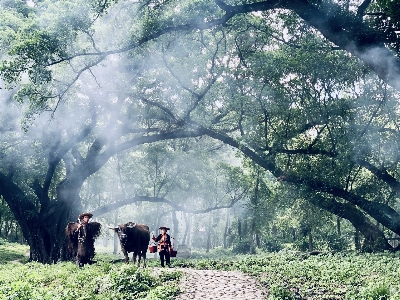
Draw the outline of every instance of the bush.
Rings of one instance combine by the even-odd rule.
[[[255,254],[256,253],[255,249],[255,245],[253,245],[252,250],[252,252],[250,253],[250,245],[251,245],[250,241],[246,240],[242,240],[233,247],[232,252],[236,254],[250,254]]]
[[[283,247],[281,243],[278,240],[274,239],[273,240],[269,240],[265,242],[264,241],[263,248],[269,252],[278,252],[283,249]]]
[[[235,255],[232,251],[231,249],[226,249],[222,247],[217,247],[215,248],[210,250],[208,253],[203,250],[203,251],[196,250],[192,250],[190,259],[198,259],[209,258],[216,259],[223,258],[227,258],[231,257]]]
[[[269,299],[272,300],[294,300],[296,299],[295,296],[287,287],[275,284],[270,287],[270,294]]]
[[[332,233],[334,234],[327,234],[325,237],[326,246],[327,250],[338,251],[342,251],[347,250],[350,248],[351,240],[350,238],[346,238],[344,235],[339,235],[336,233]]]
[[[293,248],[297,250],[305,252],[309,250],[309,244],[308,239],[306,236],[295,241],[293,245]]]
[[[156,285],[153,278],[147,273],[135,268],[126,269],[128,268],[122,270],[122,272],[114,273],[112,277],[111,277],[113,285],[113,290],[116,292],[124,299],[130,295],[139,298],[145,296],[152,286]]]
[[[151,291],[146,298],[146,300],[150,300],[161,299],[165,300],[174,299],[179,293],[179,287],[175,284],[167,284],[169,285],[160,286]]]
[[[0,265],[0,299],[37,300],[69,300],[82,299],[105,300],[112,299],[116,300],[135,299],[153,299],[163,300],[172,299],[179,291],[179,287],[174,282],[179,280],[182,274],[175,270],[168,270],[155,275],[152,268],[142,269],[131,264],[117,263],[113,264],[110,257],[103,256],[98,258],[98,263],[79,268],[72,262],[61,262],[56,264],[46,265],[34,262],[22,264],[12,263],[7,263]]]
[[[361,297],[362,299],[375,300],[389,300],[391,295],[390,288],[387,284],[383,283],[373,283],[361,291]]]

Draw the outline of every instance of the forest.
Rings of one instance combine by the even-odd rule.
[[[65,225],[87,210],[104,228],[98,242],[117,251],[116,237],[105,228],[130,221],[147,224],[155,234],[160,226],[170,226],[175,245],[187,245],[194,253],[227,252],[239,255],[282,251],[388,253],[400,251],[400,157],[399,153],[400,121],[400,3],[387,0],[27,0],[0,0],[0,197],[0,238],[29,246],[29,261],[50,264],[66,260]]]

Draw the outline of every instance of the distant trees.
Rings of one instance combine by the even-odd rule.
[[[146,222],[155,233],[159,227],[169,225],[177,242],[186,241],[190,224],[190,217],[199,218],[220,209],[230,208],[241,202],[246,201],[249,196],[248,178],[239,167],[232,167],[226,161],[232,160],[224,157],[230,150],[219,146],[218,152],[210,147],[211,139],[203,138],[197,141],[185,140],[175,140],[160,144],[144,145],[136,151],[122,153],[119,157],[121,181],[119,186],[109,184],[111,180],[116,180],[116,174],[107,169],[110,165],[97,173],[100,178],[87,180],[92,182],[101,178],[113,177],[101,190],[104,195],[98,195],[101,199],[112,194],[116,195],[112,201],[100,201],[102,205],[97,205],[95,200],[89,203],[91,210],[96,216],[100,216],[118,208],[131,204],[137,205],[140,214],[135,213],[138,222]],[[92,185],[87,185],[81,190],[87,194]]]
[[[6,239],[6,240],[14,242],[20,242],[20,243],[24,242],[24,237],[23,239],[22,233],[18,224],[16,221],[14,216],[4,200],[2,200],[0,206],[0,238]]]

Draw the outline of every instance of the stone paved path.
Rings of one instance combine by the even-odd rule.
[[[266,294],[264,289],[257,283],[255,279],[240,272],[234,271],[201,270],[180,268],[176,268],[173,270],[180,270],[185,274],[180,283],[182,292],[175,300],[194,299],[212,299],[235,300],[248,299],[257,300],[266,299]]]

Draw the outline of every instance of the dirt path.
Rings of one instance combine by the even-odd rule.
[[[266,299],[266,294],[264,289],[257,283],[255,279],[240,272],[234,271],[199,270],[181,268],[177,268],[173,270],[180,270],[185,274],[180,283],[183,293],[176,298],[177,300],[190,299],[224,299],[228,300],[239,299],[248,299],[257,300]]]

